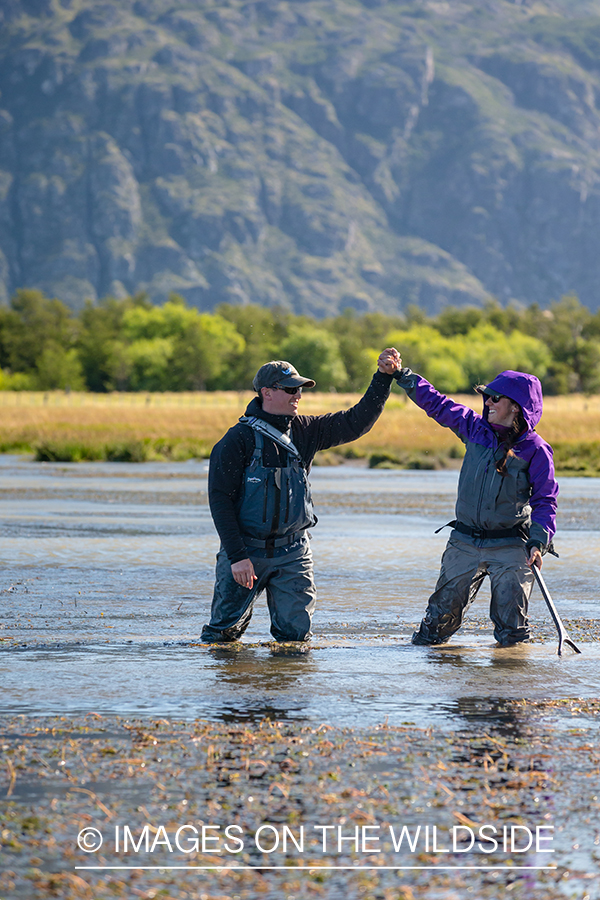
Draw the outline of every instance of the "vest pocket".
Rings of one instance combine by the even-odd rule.
[[[280,536],[309,527],[315,522],[310,496],[310,489],[304,471],[299,467],[294,466],[276,469],[259,466],[246,471],[243,496],[238,507],[238,519],[242,533],[263,540],[273,536]]]

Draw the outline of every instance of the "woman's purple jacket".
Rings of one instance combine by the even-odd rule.
[[[521,407],[528,428],[517,441],[507,462],[507,475],[503,478],[495,469],[495,461],[502,457],[501,443],[487,419],[488,409],[484,404],[482,415],[440,393],[426,379],[404,368],[395,377],[411,399],[440,425],[450,428],[467,446],[460,476],[456,508],[456,519],[472,528],[490,530],[508,529],[523,524],[529,531],[529,544],[538,544],[545,550],[555,534],[556,501],[559,489],[555,478],[552,449],[534,430],[542,415],[543,402],[541,385],[536,376],[510,370],[501,373],[486,387],[492,392],[509,397]]]

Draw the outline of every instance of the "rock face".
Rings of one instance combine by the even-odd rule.
[[[318,317],[344,309],[396,311],[415,301],[432,312],[447,303],[480,303],[488,296],[544,304],[572,290],[592,309],[600,307],[600,117],[596,103],[600,86],[600,0],[547,0],[544,6],[524,0],[462,0],[455,2],[372,0],[5,0],[0,13],[0,293],[5,301],[17,287],[38,287],[78,308],[88,298],[145,291],[159,303],[173,290],[205,310],[221,302],[275,304]]]

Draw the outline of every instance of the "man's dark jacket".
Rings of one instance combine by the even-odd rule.
[[[356,405],[350,409],[319,416],[277,416],[264,412],[259,398],[254,398],[247,407],[246,415],[262,419],[290,437],[300,454],[304,468],[309,471],[315,455],[319,451],[353,441],[368,432],[379,418],[389,394],[393,377],[384,373],[376,372],[366,393]],[[250,463],[255,447],[254,433],[250,426],[237,422],[214,447],[211,453],[209,475],[209,500],[212,517],[226,553],[232,564],[252,555],[244,543],[236,514],[236,506],[240,497],[244,470]],[[287,451],[269,438],[265,436],[263,461],[266,467],[280,467],[288,465]]]

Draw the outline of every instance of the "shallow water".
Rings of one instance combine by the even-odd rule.
[[[344,725],[414,722],[420,725],[446,722],[452,728],[483,711],[493,717],[496,699],[509,698],[599,697],[599,644],[576,638],[584,653],[557,658],[551,623],[541,596],[534,590],[530,615],[547,636],[544,643],[496,651],[487,614],[490,593],[483,588],[470,613],[471,627],[444,648],[416,648],[408,642],[435,581],[448,530],[435,536],[434,530],[452,518],[457,472],[371,471],[348,467],[314,469],[311,481],[320,522],[314,532],[313,548],[319,597],[312,647],[296,652],[271,648],[266,603],[261,598],[241,649],[208,649],[195,645],[209,611],[216,540],[207,505],[207,465],[199,461],[175,464],[37,464],[20,457],[0,457],[0,520],[3,531],[0,678],[4,713],[105,713],[253,720],[266,716]],[[600,480],[568,479],[561,484],[558,548],[562,559],[546,559],[545,578],[563,617],[598,623],[597,588],[600,572]]]
[[[475,638],[448,648],[427,651],[408,645],[406,640],[380,643],[353,641],[344,646],[319,643],[307,653],[283,653],[251,645],[241,651],[141,644],[110,644],[21,651],[1,659],[0,672],[5,693],[4,709],[12,713],[97,713],[192,718],[210,718],[238,722],[270,718],[354,726],[371,725],[387,720],[392,725],[411,723],[420,726],[449,722],[454,728],[481,714],[480,701],[515,698],[597,697],[599,693],[600,646],[589,644],[581,656],[557,660],[554,647],[538,645],[502,651],[491,648],[489,640]],[[496,716],[493,703],[484,705],[491,720]]]

